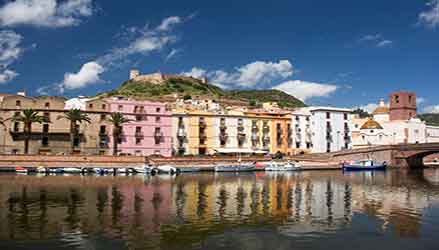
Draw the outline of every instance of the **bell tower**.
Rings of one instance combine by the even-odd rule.
[[[416,116],[417,115],[416,94],[412,92],[399,91],[401,92],[395,92],[390,95],[390,119],[391,121],[396,120],[408,120]]]

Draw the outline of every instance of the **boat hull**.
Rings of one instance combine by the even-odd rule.
[[[382,171],[386,170],[387,166],[387,165],[368,166],[367,166],[349,165],[342,165],[343,171]]]
[[[235,166],[231,165],[233,166],[216,166],[215,168],[215,172],[249,172],[254,171],[257,169],[253,166]]]

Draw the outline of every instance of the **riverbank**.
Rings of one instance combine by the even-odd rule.
[[[143,166],[144,164],[161,165],[173,165],[182,168],[195,166],[200,168],[205,171],[212,171],[215,165],[220,164],[229,164],[239,162],[237,157],[220,156],[178,157],[171,157],[167,158],[157,157],[125,156],[86,156],[82,155],[62,156],[28,155],[0,155],[0,171],[6,171],[14,168],[18,166],[29,168],[35,168],[41,166],[51,168],[67,167],[88,168],[93,168],[97,167],[106,168],[122,168]],[[340,165],[336,162],[309,159],[311,160],[300,159],[299,161],[304,170],[332,170],[341,169]],[[265,162],[271,161],[271,157],[241,157],[240,160],[242,163]]]

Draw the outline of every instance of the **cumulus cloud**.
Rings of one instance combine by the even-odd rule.
[[[434,28],[439,27],[439,0],[432,0],[427,3],[428,10],[423,11],[419,14],[418,19],[419,23],[431,28]]]
[[[148,24],[143,27],[144,28],[132,27],[127,28],[123,36],[129,38],[126,42],[127,46],[114,48],[108,53],[98,58],[96,61],[103,65],[113,64],[117,61],[124,59],[135,54],[141,54],[146,55],[152,52],[161,50],[167,46],[173,44],[178,40],[176,35],[172,33],[172,28],[177,24],[182,22],[180,17],[173,16],[164,19],[161,24],[154,28],[150,28]],[[176,51],[171,57],[175,55],[178,51]]]
[[[432,106],[427,106],[422,109],[422,113],[431,113],[438,114],[439,112],[439,105],[430,105]]]
[[[181,73],[183,74],[192,76],[197,78],[206,77],[215,85],[228,88],[237,87],[253,87],[264,84],[269,84],[276,80],[284,79],[293,75],[293,65],[287,60],[281,60],[278,62],[272,62],[256,61],[237,68],[233,71],[229,72],[222,70],[207,71],[201,68],[194,67],[191,71]]]
[[[291,80],[278,85],[273,87],[273,89],[277,89],[283,91],[304,101],[305,101],[311,98],[318,97],[327,97],[334,93],[339,87],[335,85],[331,84],[326,84],[310,82],[298,80]]]
[[[59,84],[59,88],[63,91],[65,89],[75,89],[82,88],[88,85],[97,83],[102,82],[100,75],[106,70],[101,65],[94,61],[90,61],[92,62],[85,63],[77,73],[65,73],[63,83]]]
[[[416,103],[419,105],[425,103],[427,100],[423,97],[417,97],[416,99]]]
[[[8,68],[12,63],[19,59],[24,50],[19,46],[22,41],[23,37],[13,31],[8,30],[4,30],[0,32],[0,83],[5,83],[10,81],[15,78],[19,74],[14,71]]]
[[[81,22],[81,18],[91,16],[93,12],[92,0],[68,0],[64,1],[50,0],[16,0],[7,3],[0,8],[0,21],[1,25],[6,26],[28,25],[44,27],[53,27],[51,28],[73,26],[77,25]]]
[[[14,71],[7,69],[1,72],[0,73],[0,84],[8,82],[12,80],[16,77],[19,76],[17,75],[19,74]]]

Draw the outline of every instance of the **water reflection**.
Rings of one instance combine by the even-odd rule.
[[[271,239],[286,240],[283,246],[289,246],[292,239],[303,240],[325,236],[350,233],[359,238],[364,230],[370,230],[380,235],[387,234],[391,237],[420,239],[423,235],[423,225],[434,223],[426,220],[425,210],[436,206],[439,200],[438,171],[427,170],[423,172],[408,173],[400,171],[390,171],[386,173],[351,173],[346,175],[336,172],[284,173],[225,175],[202,174],[177,176],[175,179],[137,176],[127,177],[105,177],[49,176],[45,177],[0,175],[0,245],[12,250],[15,242],[33,243],[57,240],[68,248],[88,248],[97,244],[105,244],[101,240],[118,242],[128,249],[204,249],[214,241],[220,246],[228,246],[227,241],[238,242],[232,248],[236,248],[242,243],[246,249],[259,249],[241,242],[245,239],[255,238],[253,242],[260,242],[257,236],[264,237],[268,230]],[[241,238],[228,235],[237,230]],[[362,225],[368,225],[368,229],[356,228]]]

